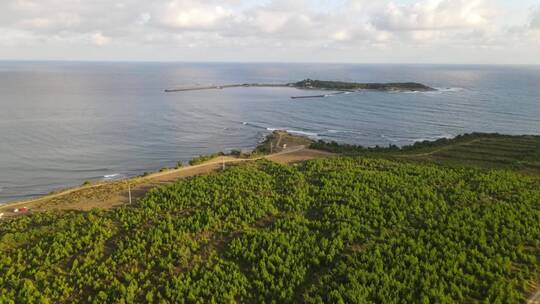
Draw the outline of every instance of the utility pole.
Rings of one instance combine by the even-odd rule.
[[[128,184],[128,189],[129,203],[131,206],[132,200],[131,191],[129,181]]]
[[[271,140],[270,142],[270,154],[274,153],[273,152],[273,144]]]
[[[225,163],[224,156],[222,156],[222,171],[226,170],[225,169]]]

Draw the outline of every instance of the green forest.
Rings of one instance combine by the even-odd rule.
[[[493,133],[472,133],[459,135],[453,138],[443,138],[433,141],[423,141],[408,145],[399,147],[395,145],[370,147],[332,142],[319,141],[311,143],[311,148],[350,156],[358,156],[425,163],[434,163],[451,167],[466,167],[470,166],[494,169],[507,169],[540,176],[540,136],[530,135],[522,135],[518,136]]]
[[[258,161],[230,167],[226,171],[196,177],[151,190],[146,196],[135,204],[108,211],[77,212],[73,211],[37,213],[5,220],[0,225],[0,303],[298,303],[523,303],[531,285],[540,275],[540,182],[536,176],[527,176],[507,170],[489,170],[478,168],[457,168],[356,157],[338,157],[285,166],[265,161]]]

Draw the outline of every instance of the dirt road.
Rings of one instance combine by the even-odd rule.
[[[539,289],[536,293],[527,300],[527,304],[540,304],[540,291]]]
[[[202,164],[174,169],[121,181],[95,184],[70,189],[57,193],[34,199],[7,204],[0,207],[0,213],[4,213],[4,218],[17,215],[13,210],[24,206],[29,208],[33,213],[47,210],[89,210],[93,208],[109,209],[128,203],[128,183],[131,189],[132,201],[135,202],[151,189],[155,187],[172,183],[179,179],[207,173],[220,169],[223,165],[265,159],[284,164],[331,156],[334,154],[326,152],[308,149],[303,145],[286,148],[277,153],[253,159],[243,159],[227,156],[219,157]]]

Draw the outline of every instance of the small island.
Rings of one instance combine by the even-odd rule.
[[[216,85],[195,86],[167,89],[164,91],[168,93],[174,92],[193,91],[201,90],[220,89],[244,87],[286,87],[307,90],[326,90],[340,93],[349,92],[353,92],[367,90],[387,92],[424,92],[433,91],[437,90],[433,88],[420,83],[412,82],[386,83],[359,83],[353,82],[331,81],[306,79],[301,81],[293,83],[281,84],[249,83],[238,84]],[[312,96],[293,96],[292,98],[325,97],[328,95],[314,95]]]
[[[383,91],[416,91],[420,92],[431,91],[435,91],[435,89],[420,83],[411,82],[395,83],[361,83],[351,82],[331,81],[327,81],[306,79],[292,84],[293,87],[303,89],[317,89],[324,90],[347,91],[372,90]]]

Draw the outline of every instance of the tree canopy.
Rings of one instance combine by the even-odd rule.
[[[312,161],[295,166],[284,166],[264,161],[232,167],[223,172],[196,177],[152,190],[136,204],[108,211],[36,213],[3,221],[0,225],[0,303],[64,303],[75,302],[98,303],[288,303],[295,302],[318,303],[522,303],[529,283],[539,274],[540,240],[540,184],[537,178],[502,170],[486,170],[470,168],[452,168],[350,157]]]

